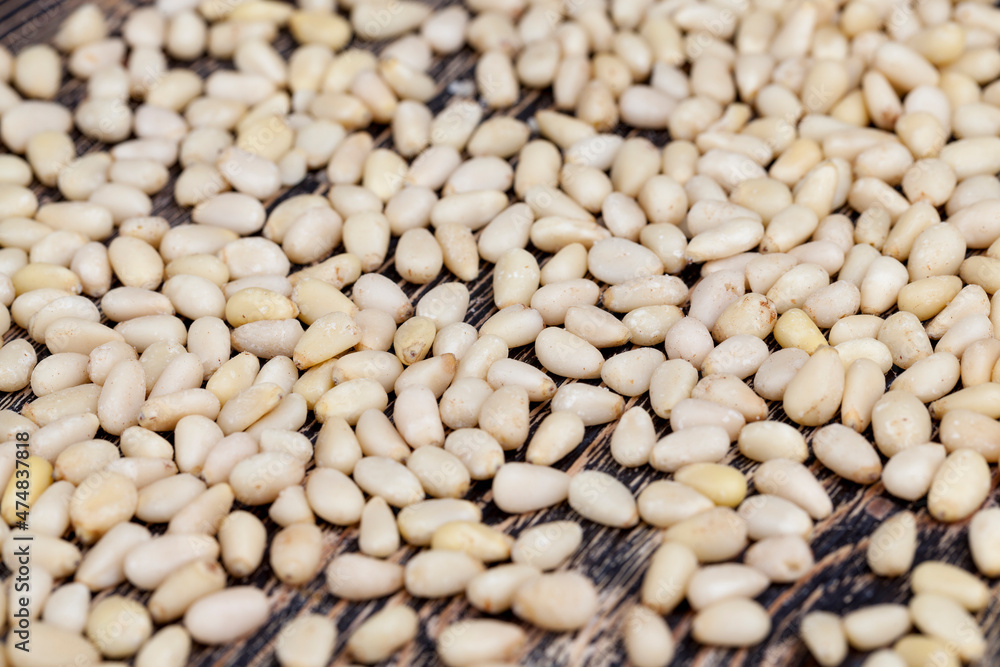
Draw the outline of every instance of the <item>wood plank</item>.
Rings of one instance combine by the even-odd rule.
[[[674,664],[704,667],[776,667],[780,665],[813,664],[796,635],[802,614],[815,609],[844,612],[877,602],[904,602],[910,597],[907,576],[894,581],[874,576],[864,563],[867,538],[883,518],[905,508],[918,513],[920,542],[917,560],[940,559],[971,569],[965,522],[946,527],[929,519],[924,502],[905,503],[884,494],[880,484],[867,489],[834,477],[814,461],[810,463],[835,501],[836,513],[817,524],[812,544],[817,562],[809,576],[793,585],[773,586],[759,598],[774,616],[774,631],[764,644],[747,650],[729,651],[701,648],[687,637],[692,617],[686,603],[667,618],[679,644]],[[567,566],[596,580],[600,591],[600,611],[592,623],[577,633],[555,635],[532,630],[521,660],[525,665],[624,665],[619,626],[625,613],[636,600],[648,559],[660,541],[659,531],[644,525],[621,532],[584,521],[584,545]],[[273,615],[266,625],[252,636],[231,646],[195,649],[191,662],[197,665],[274,665],[273,649],[283,624],[305,611],[335,617],[340,633],[335,666],[349,663],[343,651],[347,636],[370,614],[386,605],[409,604],[419,611],[422,621],[419,637],[387,663],[395,665],[437,665],[432,641],[446,625],[460,618],[480,615],[460,598],[431,601],[410,599],[406,594],[367,604],[345,603],[327,593],[322,575],[298,589],[277,582],[266,563],[254,576],[230,583],[257,585],[273,597]],[[50,40],[60,20],[83,0],[5,0],[0,6],[0,42],[15,52],[32,42]],[[585,469],[603,470],[619,477],[635,494],[651,481],[668,477],[649,468],[623,469],[609,456],[610,425],[588,427],[585,443],[556,467],[573,472]],[[469,494],[482,506],[484,521],[515,533],[528,526],[555,519],[581,519],[565,505],[530,516],[508,517],[491,502],[489,483],[479,482]],[[439,94],[430,105],[435,112],[444,106],[450,82],[471,80],[474,64],[472,54],[468,50],[435,65],[431,73],[439,83]],[[467,321],[478,326],[496,311],[491,298],[491,267],[485,264],[478,279],[469,286],[472,298]],[[989,651],[981,664],[1000,664],[1000,603],[997,599],[998,582],[990,581],[994,595],[989,607],[977,617],[987,633]],[[357,550],[357,530],[324,526],[324,562],[336,554]],[[190,213],[173,205],[170,187],[154,197],[154,213],[176,224],[188,221]],[[551,103],[550,93],[527,93],[511,112],[524,120]],[[130,9],[143,3],[133,0],[97,0],[116,29]],[[312,174],[300,185],[268,203],[269,208],[289,195],[325,191],[329,186],[323,174]],[[74,105],[86,92],[83,83],[69,80],[58,97],[61,102]],[[18,410],[31,396],[28,391],[15,395],[0,395],[0,407]],[[755,465],[734,452],[728,460],[751,475]],[[220,65],[203,59],[190,66],[203,76]],[[403,285],[414,301],[434,286]],[[113,591],[146,600],[149,596],[123,584]],[[546,405],[534,405],[532,430],[549,410]],[[294,45],[286,33],[275,44],[286,55]],[[512,357],[534,363],[531,348],[517,350]],[[94,142],[77,137],[80,153],[98,148]],[[404,563],[415,551],[402,548],[391,560]],[[661,133],[642,132],[660,146],[667,138]],[[381,144],[388,143],[388,130],[380,127],[375,134]],[[399,281],[390,259],[381,272]],[[656,419],[657,431],[664,434],[670,428],[664,420]],[[846,664],[859,665],[864,657],[854,652]],[[691,285],[698,276],[691,269],[682,275]],[[786,420],[778,406],[772,406],[772,418]],[[53,191],[39,192],[42,202],[55,198]],[[648,407],[648,396],[628,403]],[[16,327],[5,338],[24,336]],[[316,423],[308,424],[307,434],[315,436]],[[523,452],[508,455],[509,460],[523,459]],[[266,520],[266,513],[257,507],[253,511]],[[445,274],[436,283],[454,279]],[[271,536],[276,526],[267,520]]]

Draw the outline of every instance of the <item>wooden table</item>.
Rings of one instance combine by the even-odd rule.
[[[773,585],[759,598],[773,617],[773,631],[765,643],[752,649],[732,651],[703,648],[688,638],[692,615],[686,602],[667,618],[678,644],[674,665],[756,667],[815,664],[797,636],[799,621],[808,610],[846,612],[878,602],[906,602],[910,596],[907,576],[891,580],[872,575],[864,560],[868,537],[881,521],[899,510],[910,509],[918,514],[919,544],[916,562],[938,558],[974,570],[967,544],[967,522],[946,526],[929,519],[924,502],[904,503],[885,494],[880,484],[868,488],[838,479],[813,460],[811,464],[833,499],[836,513],[816,525],[812,545],[817,563],[807,577],[792,585]],[[600,610],[590,625],[575,633],[551,634],[529,629],[529,641],[520,659],[524,665],[618,665],[626,663],[619,628],[628,609],[635,603],[649,557],[660,542],[659,531],[643,524],[627,532],[603,527],[579,518],[566,504],[532,515],[509,517],[492,505],[489,482],[478,482],[468,495],[482,506],[484,522],[514,533],[539,522],[568,518],[583,521],[584,543],[566,567],[585,573],[599,585]],[[372,613],[386,605],[406,603],[418,610],[422,621],[419,636],[387,665],[438,665],[433,640],[452,621],[479,614],[460,597],[432,601],[411,599],[405,593],[366,604],[346,603],[328,594],[322,572],[308,585],[297,589],[277,582],[266,562],[252,578],[231,583],[251,583],[266,590],[273,600],[273,616],[261,630],[234,646],[194,649],[191,662],[200,665],[276,665],[273,648],[283,624],[302,613],[322,613],[336,619],[339,630],[335,666],[349,663],[343,650],[347,637]],[[50,40],[60,22],[82,0],[4,0],[0,5],[0,43],[15,52],[31,43]],[[603,470],[620,478],[636,494],[652,481],[668,477],[648,467],[624,469],[613,460],[608,450],[613,424],[587,428],[585,443],[556,466],[571,473],[586,469]],[[449,97],[446,88],[452,81],[472,81],[474,59],[467,49],[446,62],[437,62],[431,72],[439,84],[439,95],[429,104],[436,113]],[[496,311],[491,294],[491,265],[484,263],[478,280],[470,286],[472,301],[466,321],[477,326]],[[977,618],[987,634],[989,649],[981,665],[1000,665],[1000,602],[995,598]],[[326,563],[337,553],[357,551],[357,530],[324,526]],[[171,185],[154,197],[154,212],[175,224],[189,221],[189,212],[174,205]],[[523,120],[551,104],[550,92],[526,94],[511,112]],[[289,195],[328,191],[329,185],[322,173],[313,173],[300,185],[267,203],[269,208]],[[97,0],[116,30],[138,0]],[[75,105],[86,91],[84,83],[69,79],[58,96],[62,103]],[[0,395],[0,408],[19,409],[31,396],[28,390],[17,395]],[[727,460],[749,473],[756,466],[734,451]],[[203,58],[192,67],[204,76],[220,64]],[[533,404],[532,429],[549,412],[545,404]],[[294,46],[291,38],[284,32],[275,45],[287,55]],[[145,600],[148,596],[124,584],[114,591]],[[431,286],[403,285],[415,301]],[[535,361],[531,346],[511,352],[518,359]],[[389,142],[387,128],[371,128],[381,145]],[[391,558],[403,563],[415,552],[407,547]],[[660,146],[666,141],[665,133],[643,133]],[[397,281],[390,254],[382,271]],[[845,664],[860,665],[865,656],[853,652]],[[55,192],[38,189],[40,202],[53,200]],[[670,429],[665,421],[654,417],[660,435]],[[81,154],[94,143],[77,136]],[[692,285],[698,276],[691,268],[682,275]],[[772,405],[771,418],[785,420],[780,408]],[[648,408],[648,396],[628,401]],[[5,339],[26,335],[15,326]],[[276,526],[257,508],[273,534]],[[523,451],[508,455],[508,460],[523,459]],[[438,282],[455,279],[444,271]],[[316,424],[310,421],[308,433],[315,436]],[[380,49],[380,44],[365,44],[364,48]],[[991,581],[994,594],[999,582]],[[515,620],[509,613],[500,618]]]

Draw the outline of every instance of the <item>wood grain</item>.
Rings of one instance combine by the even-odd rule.
[[[904,503],[883,493],[881,485],[866,488],[838,479],[810,461],[835,503],[835,515],[817,524],[812,544],[817,563],[807,577],[792,585],[773,586],[760,597],[774,618],[773,631],[765,644],[746,650],[730,651],[701,648],[688,638],[691,615],[686,603],[667,619],[679,644],[674,664],[701,667],[771,667],[814,664],[796,634],[803,613],[818,609],[845,612],[876,602],[905,602],[910,594],[907,577],[891,580],[874,576],[864,563],[867,538],[882,519],[905,508],[918,514],[920,545],[916,561],[939,558],[971,570],[972,564],[967,545],[967,521],[946,527],[929,519],[923,502]],[[555,635],[529,629],[529,641],[520,659],[524,665],[593,665],[597,667],[626,664],[619,629],[624,614],[635,601],[648,559],[660,540],[659,531],[643,525],[628,531],[609,529],[584,521],[584,545],[567,566],[591,577],[601,590],[599,615],[580,632]],[[460,618],[479,615],[459,597],[432,601],[411,599],[405,594],[366,604],[346,603],[327,594],[322,574],[305,587],[291,588],[276,581],[266,563],[253,577],[231,583],[257,585],[273,597],[273,615],[267,624],[252,636],[232,646],[195,649],[190,662],[197,665],[276,665],[273,650],[283,624],[306,611],[335,617],[340,633],[334,665],[348,664],[343,645],[354,629],[375,611],[387,605],[408,604],[417,609],[423,621],[418,638],[385,664],[402,665],[438,665],[433,640],[446,625]],[[50,39],[59,23],[82,0],[4,0],[0,5],[0,42],[14,52],[31,43]],[[623,469],[610,457],[608,442],[613,425],[588,427],[584,444],[557,466],[572,473],[586,468],[606,471],[618,477],[636,494],[650,482],[667,476],[649,468]],[[482,506],[484,521],[515,534],[527,526],[556,519],[581,519],[565,505],[529,516],[509,517],[492,505],[489,483],[479,482],[468,495]],[[448,83],[471,79],[474,61],[471,52],[465,51],[443,62],[437,62],[431,72],[439,84],[439,94],[429,106],[437,112],[447,99]],[[478,326],[495,311],[491,291],[491,266],[483,265],[479,279],[469,286],[473,298],[466,321]],[[994,595],[991,605],[977,617],[987,633],[989,650],[981,665],[1000,665],[1000,603]],[[357,550],[357,530],[324,526],[326,560],[339,553]],[[154,212],[177,224],[189,221],[189,212],[173,204],[170,186],[154,198]],[[548,93],[526,93],[512,113],[525,120],[552,101]],[[268,203],[269,208],[289,195],[313,192],[325,193],[329,186],[322,174],[313,173],[299,186]],[[116,29],[137,0],[97,0]],[[74,105],[86,90],[82,82],[67,80],[58,100]],[[18,409],[32,397],[28,391],[15,395],[0,395],[0,408]],[[728,460],[751,476],[755,465],[734,452]],[[221,65],[206,59],[189,66],[204,75]],[[404,289],[415,300],[433,286],[404,285]],[[115,592],[145,600],[149,596],[123,584]],[[287,33],[275,44],[286,55],[294,46]],[[533,429],[549,409],[536,403],[532,417]],[[516,358],[534,363],[531,347],[513,351]],[[381,145],[388,142],[387,128],[371,128]],[[391,560],[405,562],[415,552],[402,548]],[[92,142],[77,136],[80,153],[96,148]],[[666,141],[664,133],[643,132],[659,146]],[[390,260],[381,272],[399,281]],[[846,664],[859,665],[865,657],[853,652]],[[54,199],[54,192],[38,190],[41,202]],[[664,420],[654,420],[661,435],[670,429]],[[779,407],[772,406],[772,419],[786,420]],[[698,275],[691,269],[682,276],[692,285]],[[648,396],[628,403],[648,407]],[[15,327],[6,339],[26,335]],[[314,437],[317,426],[310,422],[307,433]],[[523,452],[508,455],[509,460],[523,459]],[[361,46],[377,50],[381,45],[368,43]],[[446,273],[438,282],[455,279]],[[266,511],[253,510],[266,520]],[[271,535],[276,526],[267,519]],[[990,581],[995,595],[998,582]]]

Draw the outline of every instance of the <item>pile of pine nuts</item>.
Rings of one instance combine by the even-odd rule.
[[[0,49],[0,391],[31,390],[31,401],[0,413],[1,556],[13,575],[0,590],[7,659],[15,667],[134,660],[137,667],[185,665],[194,644],[239,642],[270,619],[272,599],[255,586],[232,584],[254,574],[267,556],[280,582],[297,587],[324,575],[331,596],[365,602],[403,592],[414,599],[463,595],[483,615],[446,625],[433,639],[446,666],[514,664],[528,635],[515,620],[551,632],[571,632],[596,622],[600,584],[564,565],[582,546],[580,521],[548,521],[511,535],[483,523],[473,483],[489,481],[494,505],[509,515],[569,504],[582,521],[627,530],[641,523],[662,529],[639,599],[621,616],[624,650],[636,667],[662,667],[672,662],[676,637],[663,618],[686,601],[695,642],[720,647],[754,647],[772,633],[769,612],[754,599],[771,586],[806,578],[817,567],[809,539],[836,507],[807,465],[813,457],[835,475],[857,485],[879,485],[900,507],[867,539],[867,563],[881,577],[909,577],[910,604],[864,606],[842,615],[814,610],[800,620],[800,638],[822,667],[869,651],[867,667],[938,667],[976,661],[988,651],[976,617],[992,594],[982,578],[1000,577],[1000,508],[984,508],[1000,460],[1000,10],[983,0],[472,0],[434,10],[416,0],[160,0],[130,12],[115,31],[95,5],[81,5],[60,24],[52,43]],[[418,616],[404,595],[368,618],[345,641],[351,660],[368,665],[389,658],[418,635]],[[339,643],[336,618],[300,614],[281,631],[275,652],[282,667],[326,666]],[[622,467],[650,466],[664,474],[635,492],[614,476],[598,470],[562,471],[602,425],[614,423],[610,453]],[[965,524],[976,574],[940,561],[915,562],[919,520]],[[437,114],[440,86],[428,72],[439,61],[470,47],[476,55],[473,81],[450,84]],[[491,265],[495,313],[478,330],[465,322],[473,282]],[[357,526],[359,552],[324,559],[324,532]],[[540,108],[527,123],[506,112],[527,90],[551,89],[552,108]],[[153,215],[153,200],[165,187],[192,221],[173,226]],[[85,84],[85,98],[73,110],[56,103],[64,67]],[[317,169],[331,184],[325,193],[284,196]],[[236,68],[217,68],[205,80],[185,64],[207,55]],[[433,286],[416,298],[382,273],[391,264],[404,283]],[[287,29],[296,45],[288,60],[272,44]],[[631,130],[667,131],[661,147]],[[311,414],[322,425],[314,440],[302,434]],[[139,596],[101,593],[126,582]],[[391,128],[391,145],[377,146],[379,126]],[[533,431],[530,415],[545,402],[546,415]],[[538,365],[513,358],[532,346]],[[752,472],[732,466],[734,445]],[[18,550],[30,539],[30,569]],[[30,652],[17,633],[30,625]]]

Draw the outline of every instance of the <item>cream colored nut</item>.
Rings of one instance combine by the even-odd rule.
[[[87,621],[86,634],[90,641],[98,646],[104,656],[111,658],[126,658],[135,654],[152,633],[152,622],[146,608],[139,603],[121,596],[110,596],[95,604],[91,611]]]
[[[646,306],[671,305],[678,305],[684,301],[688,294],[688,289],[678,278],[671,276],[651,276],[649,277],[638,277],[618,285],[614,285],[605,292],[603,298],[604,306],[614,312],[627,312]]]
[[[485,563],[507,560],[511,555],[511,548],[514,542],[512,538],[495,528],[476,522],[458,521],[445,524],[438,528],[434,533],[431,543],[432,550],[455,551],[461,551]]]
[[[957,602],[970,612],[980,611],[987,604],[989,597],[988,589],[978,577],[956,566],[939,561],[926,561],[915,567],[912,576],[912,584],[915,594],[938,594],[948,597]]]
[[[128,520],[133,516],[137,503],[137,493],[136,486],[130,479],[119,473],[102,471],[93,473],[80,482],[70,501],[70,517],[75,532],[86,545],[96,541],[119,522]]]
[[[841,619],[834,613],[818,611],[808,613],[801,621],[799,631],[803,641],[816,661],[824,667],[830,667],[841,664],[846,657],[848,650],[848,646]]]
[[[941,398],[951,392],[959,380],[961,369],[957,358],[952,354],[944,352],[938,352],[916,362],[894,380],[891,386],[892,390],[903,390],[916,396],[921,402],[928,403]]]
[[[989,313],[988,297],[983,289],[977,285],[968,285],[959,292],[943,310],[929,322],[926,327],[928,338],[939,339],[955,324],[965,317],[972,315]]]
[[[30,381],[34,385],[37,358],[34,349],[28,341],[15,339],[5,344],[0,350],[0,390],[10,392],[17,392],[27,387]],[[59,363],[61,367],[58,372],[72,374],[71,366],[64,361]],[[83,384],[86,378],[81,376],[77,370],[76,377],[81,381],[76,384]],[[52,387],[53,391],[69,387]],[[35,396],[40,396],[51,391],[40,394],[35,390]]]
[[[263,452],[240,461],[232,469],[229,480],[236,499],[247,505],[256,505],[273,502],[283,488],[300,483],[304,476],[304,462],[285,453],[271,452]]]
[[[494,502],[504,511],[510,513],[523,513],[554,505],[567,499],[571,478],[563,472],[547,467],[521,463],[507,463],[498,470],[493,481]]]
[[[681,521],[668,528],[664,536],[668,540],[680,542],[691,549],[701,562],[716,562],[730,559],[745,548],[747,541],[746,522],[734,511],[725,507],[716,507]]]
[[[860,484],[871,484],[878,480],[883,466],[873,446],[862,436],[846,426],[835,424],[830,424],[819,429],[814,433],[812,444],[813,450],[820,462],[840,476]]]
[[[877,574],[883,576],[899,576],[906,573],[912,565],[917,545],[915,516],[909,512],[900,512],[883,523],[873,532],[868,545],[866,557],[869,567]]]
[[[462,620],[449,626],[437,638],[437,650],[444,664],[451,666],[478,664],[479,661],[497,659],[501,660],[512,657],[518,653],[526,640],[525,631],[513,624],[489,619]]]
[[[565,246],[557,252],[553,256],[541,269],[540,276],[540,284],[545,285],[565,281],[578,280],[584,277],[587,271],[587,250],[582,243],[572,243]]]
[[[932,418],[940,419],[948,412],[955,409],[966,409],[992,417],[994,410],[992,409],[993,401],[996,395],[995,390],[990,383],[961,389],[943,398],[933,402],[930,407]]]
[[[768,494],[758,494],[747,499],[739,506],[738,512],[747,522],[748,537],[756,540],[784,535],[796,535],[809,539],[813,527],[811,518],[805,511],[786,499]]]
[[[645,607],[637,605],[630,610],[624,622],[624,642],[629,660],[638,667],[663,667],[669,664],[674,654],[674,640],[666,623],[659,615]]]
[[[757,372],[768,356],[767,347],[760,338],[753,335],[741,334],[736,334],[728,337],[706,355],[702,362],[702,371],[704,375],[725,375],[742,380]],[[777,341],[779,335],[776,327],[775,333]]]
[[[488,613],[501,613],[510,609],[516,590],[522,585],[540,575],[540,571],[534,566],[516,563],[496,566],[477,575],[470,580],[466,589],[466,595],[473,606]]]
[[[918,593],[910,602],[910,611],[915,627],[930,636],[945,642],[956,651],[959,657],[964,661],[976,661],[985,653],[986,643],[982,633],[971,614],[957,602],[947,596],[931,593]]]
[[[910,634],[898,640],[894,645],[890,653],[895,661],[901,664],[906,664],[910,661],[917,663],[931,661],[951,667],[956,667],[961,664],[959,660],[945,642],[939,639],[914,634]]]
[[[100,654],[91,642],[74,632],[63,629],[53,624],[39,621],[35,621],[32,628],[33,640],[38,642],[37,647],[34,651],[33,659],[40,659],[59,664],[63,664],[67,662],[85,661],[95,663],[100,662]],[[16,657],[11,659],[11,665],[19,664]],[[29,662],[21,662],[20,664],[32,664]]]
[[[594,306],[600,296],[600,289],[593,281],[582,279],[575,279],[565,281],[550,283],[539,289],[531,298],[530,306],[541,314],[546,325],[551,326],[563,324],[569,309],[575,306]]]
[[[872,411],[872,425],[876,443],[883,453],[890,456],[911,445],[924,443],[930,441],[931,427],[930,416],[920,400],[907,392],[889,392],[876,402]]]
[[[115,366],[108,375],[101,390],[101,394],[97,406],[97,414],[103,428],[110,434],[119,435],[126,429],[138,423],[142,407],[145,403],[146,393],[146,383],[144,369],[138,361],[123,361]]]
[[[564,572],[543,575],[527,583],[518,590],[513,601],[513,610],[516,615],[541,628],[556,631],[566,631],[581,627],[588,622],[596,611],[598,602],[596,592],[590,580],[574,572]]]
[[[311,508],[319,517],[336,525],[352,525],[360,519],[364,506],[364,497],[354,481],[343,473],[332,468],[317,468],[310,473],[306,485],[306,494]]]
[[[712,507],[712,501],[698,492],[691,488],[676,482],[662,480],[654,482],[641,492],[638,499],[638,507],[640,515],[644,521],[658,527],[668,527]]]
[[[998,532],[997,527],[1000,523],[1000,513],[994,508],[981,510],[974,515],[970,524],[969,535],[970,550],[977,568],[984,576],[993,576],[1000,568],[1000,564],[996,556],[996,551],[992,549],[998,542]]]
[[[269,602],[264,592],[249,586],[237,586],[215,593],[200,599],[187,610],[184,617],[184,625],[195,639],[204,644],[213,645],[231,642],[251,632],[261,626],[267,620],[269,609]]]
[[[776,495],[792,502],[806,510],[817,521],[832,514],[832,503],[826,491],[811,472],[801,463],[785,459],[776,458],[764,462],[757,470],[753,479],[756,489],[761,493]]]
[[[537,262],[531,254],[521,248],[512,248],[497,259],[493,278],[494,300],[499,309],[515,304],[528,305],[532,296],[539,286],[540,273]]]
[[[481,513],[478,507],[468,501],[453,499],[432,499],[413,504],[400,511],[398,519],[399,530],[404,539],[410,544],[417,546],[425,546],[430,544],[433,533],[440,526],[451,521],[461,520],[470,521],[480,521]]]
[[[384,410],[388,404],[387,394],[382,386],[374,380],[360,378],[347,381],[334,387],[322,395],[317,402],[314,410],[319,420],[324,421],[336,417],[343,417],[350,424],[356,424],[360,416],[366,409],[373,408]]]
[[[90,474],[101,470],[114,461],[120,458],[120,454],[109,441],[102,440],[87,440],[72,444],[64,449],[56,459],[53,471],[54,479],[64,479],[75,485],[79,484]]]
[[[485,380],[491,367],[497,360],[507,358],[508,354],[508,347],[504,340],[497,336],[490,334],[484,334],[467,349],[456,372],[456,378],[474,377]]]
[[[321,667],[329,662],[333,654],[337,637],[337,629],[333,620],[318,614],[305,614],[294,619],[282,629],[276,653],[277,658],[282,667]]]
[[[526,453],[526,462],[538,465],[551,465],[561,459],[575,449],[583,440],[585,431],[583,421],[573,412],[553,412],[542,421],[528,445]]]
[[[950,454],[935,472],[928,496],[928,507],[932,515],[938,520],[948,522],[961,520],[971,515],[979,508],[987,494],[990,480],[988,465],[982,455],[973,450],[961,449]]]
[[[649,462],[655,469],[670,472],[674,472],[689,464],[704,462],[716,463],[724,458],[730,447],[730,438],[726,430],[717,426],[697,426],[668,434],[655,443],[649,455]]]
[[[80,386],[62,390],[37,399],[22,408],[22,415],[30,420],[35,424],[43,427],[61,418],[84,413],[96,413],[100,388],[92,384],[85,384]]]
[[[424,491],[418,478],[402,464],[386,457],[369,456],[356,463],[353,473],[354,479],[360,488],[372,495],[382,497],[391,505],[398,507],[404,507],[424,499]]]
[[[480,328],[480,334],[496,336],[502,339],[509,348],[524,346],[536,342],[539,334],[545,327],[543,317],[539,311],[520,304],[513,304],[504,308],[488,319]]]
[[[458,363],[453,354],[447,353],[439,356],[432,357],[416,363],[405,369],[401,374],[394,385],[394,389],[397,394],[410,386],[423,385],[430,389],[436,398],[440,397],[455,377]]]
[[[930,489],[935,473],[943,462],[947,453],[944,447],[935,443],[911,445],[893,456],[886,464],[883,470],[882,480],[886,490],[894,496],[908,500],[917,500],[927,494]]]
[[[485,479],[492,479],[503,464],[503,448],[494,436],[485,430],[468,428],[457,430],[449,434],[444,444],[445,451],[457,457],[468,470],[471,478],[476,480]],[[527,425],[523,430],[524,438],[527,438]],[[489,426],[484,419],[480,419],[481,423]],[[518,442],[523,444],[523,440],[518,436]]]
[[[568,383],[561,386],[552,399],[551,409],[558,411],[564,410],[575,412],[583,421],[585,426],[606,423],[617,419],[622,413],[624,409],[624,402],[622,397],[606,389],[580,383]]]
[[[752,335],[762,339],[766,337],[773,330],[777,316],[775,305],[769,298],[758,294],[750,293],[741,298],[726,308],[716,321],[712,329],[712,336],[715,340],[720,342],[734,335]]]
[[[413,639],[418,632],[418,616],[408,605],[396,605],[391,607],[387,607],[373,614],[362,623],[348,640],[347,648],[355,659],[365,664],[374,664],[387,658]],[[386,637],[392,638],[387,643]]]
[[[152,667],[156,665],[179,665],[184,663],[190,655],[191,645],[191,638],[188,632],[180,625],[170,625],[157,632],[145,643],[136,656],[136,664],[142,667]]]
[[[910,629],[911,623],[908,611],[903,605],[893,604],[880,604],[862,608],[843,616],[845,634],[852,647],[864,651],[869,651],[892,643]]]
[[[314,576],[321,562],[323,542],[321,530],[313,524],[305,523],[296,523],[284,528],[275,535],[271,544],[270,561],[276,577],[289,585],[299,585],[309,582]]]
[[[595,306],[572,306],[565,312],[564,325],[566,329],[598,348],[615,347],[628,342],[633,335],[628,326],[609,313]],[[641,345],[646,343],[638,341]]]
[[[463,378],[455,381],[444,393],[440,402],[441,421],[447,426],[453,429],[477,427],[482,406],[486,400],[493,392],[488,383],[477,378]]]
[[[149,531],[144,527],[130,523],[123,523],[112,528],[87,552],[79,567],[75,576],[76,580],[86,585],[93,591],[113,586],[125,581],[123,565],[127,553],[134,547],[151,539]]]
[[[949,452],[964,448],[976,450],[988,461],[993,461],[1000,455],[993,445],[995,441],[992,435],[996,422],[984,415],[972,411],[959,409],[950,411],[941,420],[940,438]]]
[[[741,453],[748,458],[761,462],[775,458],[785,458],[803,463],[808,456],[808,449],[800,432],[789,425],[780,422],[762,421],[747,424],[740,432],[738,444]]]
[[[709,329],[713,326],[718,318],[726,308],[745,294],[745,286],[746,278],[742,273],[735,271],[720,271],[707,276],[693,287],[690,295],[691,303],[689,310],[690,316],[702,321]]]
[[[880,367],[873,360],[866,358],[860,358],[852,362],[845,375],[844,398],[841,407],[841,418],[844,425],[852,428],[859,433],[867,429],[870,424],[874,407],[878,401],[882,399],[884,392],[884,376]]]
[[[751,600],[735,598],[714,603],[696,614],[692,631],[697,641],[704,644],[719,646],[750,646],[760,643],[769,633],[771,626],[770,619],[762,606]]]
[[[698,371],[692,364],[683,359],[671,359],[658,366],[650,379],[649,390],[650,404],[657,416],[668,419],[674,407],[681,401],[691,396],[691,392],[698,383]]]
[[[71,575],[75,570],[81,559],[80,551],[73,545],[66,541],[38,533],[34,529],[30,532],[17,528],[4,539],[3,546],[3,561],[9,567],[17,567],[18,563],[17,549],[21,540],[29,539],[33,541],[34,548],[32,555],[35,563],[55,578],[61,578]]]
[[[651,452],[656,442],[656,434],[652,419],[645,409],[635,406],[624,413],[616,426],[611,438],[610,445],[612,455],[619,464],[628,467],[635,467],[643,465],[649,461]]]
[[[462,591],[473,577],[486,570],[481,561],[464,552],[432,549],[420,552],[406,564],[404,572],[406,591],[416,597],[434,598],[450,596]]]
[[[84,629],[90,604],[90,592],[84,584],[77,583],[63,585],[54,590],[48,598],[42,611],[42,621],[53,626],[78,634],[82,633]]]
[[[747,564],[760,570],[772,581],[785,583],[799,580],[814,567],[814,558],[808,543],[803,537],[795,535],[783,535],[764,538],[754,543],[747,551],[745,558]]]
[[[677,403],[671,411],[670,418],[672,431],[678,432],[691,428],[702,426],[720,426],[725,429],[731,442],[736,440],[740,430],[745,425],[745,420],[739,412],[725,406],[703,399],[688,398]]]
[[[784,410],[794,422],[806,425],[819,425],[828,422],[838,410],[844,393],[844,370],[838,352],[833,348],[826,347],[818,349],[796,374],[784,392]]]
[[[596,471],[584,471],[575,475],[570,482],[568,490],[568,500],[571,507],[586,518],[601,524],[626,528],[637,525],[639,517],[635,501],[627,487],[609,475]]]
[[[599,377],[604,360],[599,350],[574,334],[557,327],[548,327],[540,332],[535,342],[535,352],[542,366],[554,374],[576,379],[589,379]]]
[[[670,612],[683,600],[685,589],[698,567],[698,559],[689,547],[679,542],[665,541],[653,554],[642,584],[641,599],[643,604],[662,615]]]

